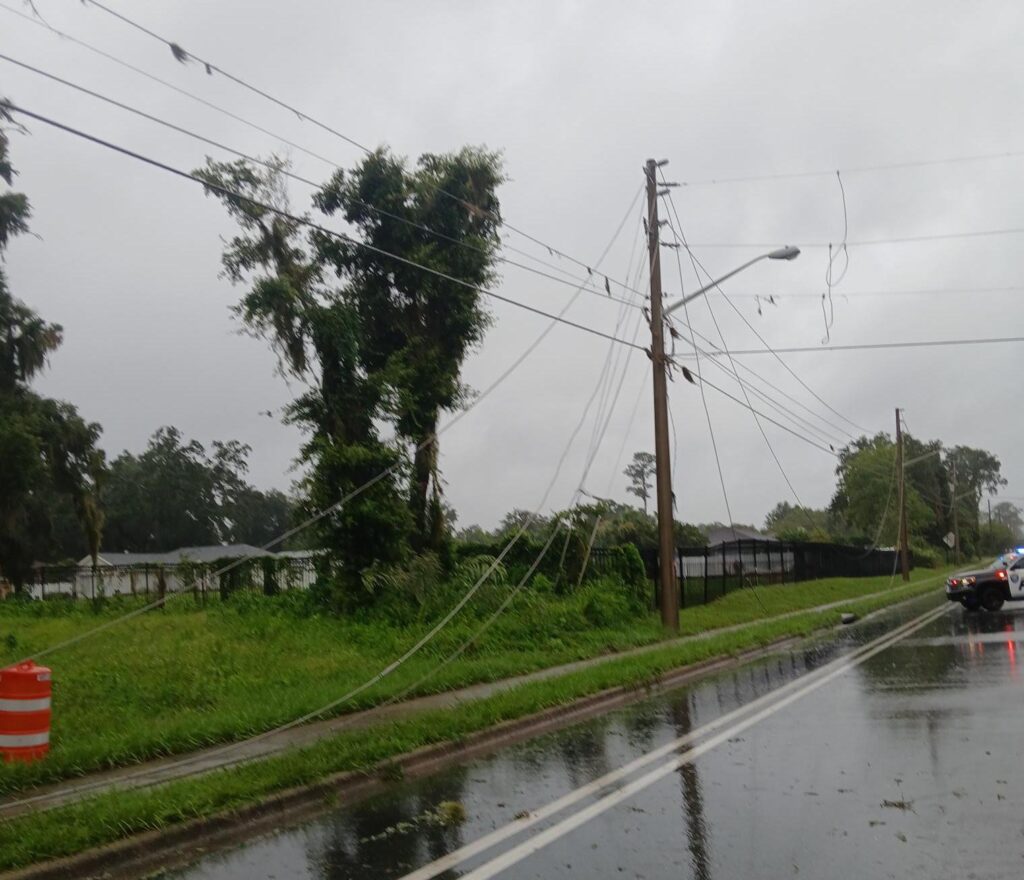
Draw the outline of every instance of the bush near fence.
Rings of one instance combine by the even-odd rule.
[[[540,575],[549,581],[556,592],[563,593],[571,591],[579,580],[581,571],[585,580],[608,576],[621,580],[630,592],[642,597],[647,591],[647,579],[643,558],[633,544],[591,548],[588,555],[585,542],[579,535],[567,534],[568,541],[557,537],[538,564],[537,559],[544,545],[525,536],[509,549],[502,561],[507,573],[507,580],[515,584],[535,563],[534,576]],[[453,556],[457,562],[479,556],[496,557],[505,548],[501,545],[478,543],[456,543]]]

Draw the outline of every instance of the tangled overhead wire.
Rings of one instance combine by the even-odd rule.
[[[843,234],[841,243],[835,247],[831,241],[828,245],[828,260],[825,277],[826,287],[826,292],[822,294],[821,302],[825,332],[825,336],[822,340],[822,344],[828,344],[831,339],[831,330],[835,319],[834,304],[832,293],[833,288],[841,283],[849,268],[849,256],[847,243],[848,235],[848,216],[846,194],[839,169],[835,172],[841,195],[843,218]],[[838,277],[834,277],[835,264],[841,254],[843,259],[842,269],[839,273]]]

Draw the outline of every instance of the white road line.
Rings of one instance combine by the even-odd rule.
[[[724,742],[766,719],[805,696],[819,689],[844,673],[890,647],[907,635],[923,627],[946,612],[943,606],[919,617],[916,622],[898,635],[885,638],[873,647],[848,660],[840,666],[800,688],[751,716],[712,737],[553,825],[463,876],[463,880],[484,880],[502,872],[620,803],[650,786]]]
[[[462,879],[490,877],[533,853],[557,838],[703,753],[808,693],[923,627],[945,613],[945,606],[927,612],[859,648],[849,655],[839,658],[651,751],[530,813],[525,817],[500,828],[404,876],[400,880],[430,880],[504,841],[559,813],[684,746],[752,712],[756,714],[694,749],[688,751],[624,788],[620,789],[506,852]],[[632,787],[649,777],[653,777],[638,789]],[[585,818],[559,830],[583,814]],[[603,807],[609,798],[617,799]],[[619,797],[628,787],[629,793]]]

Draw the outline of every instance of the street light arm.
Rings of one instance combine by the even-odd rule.
[[[766,259],[774,259],[791,260],[796,258],[800,252],[798,248],[792,247],[785,247],[756,257],[692,293],[685,296],[680,300],[665,308],[663,314],[668,315],[730,278],[743,271],[759,261]]]
[[[687,304],[724,281],[743,271],[759,261],[767,258],[768,254],[763,254],[751,260],[701,288],[696,291],[685,296],[680,300],[676,302],[664,309],[664,314],[667,315]]]

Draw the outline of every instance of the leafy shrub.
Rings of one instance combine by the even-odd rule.
[[[945,564],[945,554],[938,549],[921,544],[913,544],[911,547],[915,566],[919,567],[936,568]]]
[[[628,589],[635,600],[644,602],[648,592],[648,579],[645,565],[638,549],[634,544],[625,544],[613,548],[615,564],[614,572]]]
[[[508,582],[508,570],[502,562],[496,562],[494,556],[482,553],[466,558],[459,562],[455,572],[454,579],[468,587],[473,585],[482,577],[489,572],[488,582],[495,585],[501,585]]]
[[[587,584],[578,594],[582,618],[590,625],[602,627],[615,627],[644,613],[643,604],[637,601],[634,588],[616,576],[605,576]]]
[[[362,584],[368,595],[408,602],[421,607],[441,582],[442,568],[439,558],[433,553],[425,553],[415,557],[405,565],[383,565],[376,562],[362,573]]]
[[[241,590],[229,593],[228,598],[219,606],[242,615],[258,613],[264,613],[270,609],[273,603],[269,602],[267,597],[252,591]]]
[[[532,578],[530,586],[535,593],[548,594],[552,593],[554,588],[554,583],[550,577],[542,573],[538,573]]]
[[[598,627],[613,627],[621,625],[624,621],[634,616],[635,612],[635,607],[623,593],[615,593],[604,591],[588,592],[582,608],[582,615],[588,623]]]

